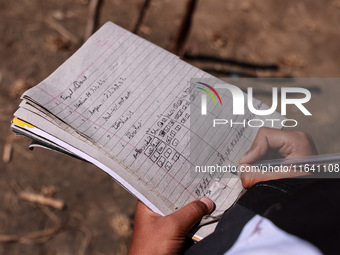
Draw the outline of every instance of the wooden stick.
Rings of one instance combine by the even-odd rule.
[[[67,40],[72,42],[76,44],[80,43],[79,42],[78,38],[70,32],[64,27],[59,23],[53,19],[49,17],[47,17],[46,20],[45,20],[48,25],[59,33]]]
[[[57,225],[60,225],[62,221],[61,220],[58,216],[51,211],[52,210],[45,206],[39,206],[42,211]]]
[[[186,12],[184,16],[177,35],[174,45],[174,53],[180,56],[183,55],[183,51],[186,39],[187,39],[191,27],[192,19],[197,4],[197,0],[188,0],[187,6],[186,8]]]
[[[39,240],[34,240],[36,239],[50,236],[58,232],[62,229],[62,225],[58,225],[53,227],[42,230],[30,232],[26,234],[22,235],[17,235],[13,234],[11,235],[7,235],[1,234],[0,237],[0,242],[8,243],[11,242],[32,243],[36,243],[38,241],[39,243]]]
[[[55,208],[59,210],[61,210],[65,208],[65,203],[63,200],[47,197],[42,195],[29,192],[25,191],[24,191],[19,194],[19,196],[20,198],[31,202],[49,206]]]
[[[83,255],[85,254],[87,249],[91,242],[92,238],[92,233],[90,229],[85,225],[84,224],[81,228],[81,230],[84,234],[85,236],[83,241],[80,246],[79,251],[78,249],[77,255]]]
[[[130,31],[136,34],[137,34],[142,23],[146,12],[150,4],[151,0],[145,0],[142,7],[139,12],[138,16],[137,17],[132,24]]]
[[[4,146],[3,155],[3,162],[5,163],[9,163],[11,159],[12,151],[12,144],[8,143],[7,142]]]
[[[84,41],[86,41],[94,32],[98,23],[99,15],[99,8],[101,4],[101,0],[91,0],[89,4],[89,13],[86,28],[85,27]]]

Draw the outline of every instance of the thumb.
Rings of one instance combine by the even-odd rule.
[[[210,214],[214,209],[215,206],[213,201],[208,198],[204,197],[204,198],[199,199],[192,202],[170,215],[169,215],[174,221],[178,223],[181,228],[183,232],[189,232],[194,226],[197,223],[201,220],[203,216]]]
[[[265,156],[269,148],[268,144],[265,140],[259,139],[255,141],[254,141],[250,149],[240,158],[238,162],[241,164],[248,164],[256,161],[260,159],[264,156]]]
[[[252,144],[250,149],[239,159],[239,163],[242,164],[248,164],[256,161],[260,159],[264,156],[265,156],[268,151],[270,147],[277,148],[281,147],[285,140],[286,139],[280,138],[280,133],[282,137],[282,135],[283,131],[270,128],[263,128],[263,127],[259,129],[257,134]],[[270,140],[272,144],[272,146],[270,146]]]
[[[241,180],[243,188],[248,189],[258,182],[266,181],[272,179],[279,179],[281,175],[277,175],[277,173],[265,172],[258,172],[254,169],[255,170],[251,170],[252,166],[247,164],[243,164],[238,166],[238,174]]]

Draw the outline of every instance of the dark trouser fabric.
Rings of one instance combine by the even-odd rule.
[[[258,214],[271,220],[276,226],[289,233],[299,237],[311,243],[317,247],[325,254],[340,254],[340,179],[297,179],[282,179],[258,183],[248,190],[233,207],[226,211],[222,218],[219,222],[214,232],[203,240],[193,245],[186,249],[185,254],[223,254],[232,246],[237,239],[245,224],[254,216]]]

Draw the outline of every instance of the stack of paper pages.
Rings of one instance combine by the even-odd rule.
[[[201,175],[192,171],[194,164],[190,158],[190,143],[194,136],[202,150],[199,157],[201,163],[215,165],[219,163],[234,164],[249,149],[258,129],[238,125],[232,128],[224,126],[213,128],[203,135],[196,135],[199,128],[190,118],[193,112],[201,113],[201,97],[196,93],[205,93],[195,88],[197,84],[190,83],[191,78],[215,79],[210,75],[186,63],[171,53],[131,33],[108,21],[81,48],[46,79],[23,94],[21,103],[12,122],[13,132],[33,139],[32,146],[43,146],[91,162],[106,172],[129,191],[153,210],[163,215],[169,214],[191,201],[204,196],[212,198],[216,204],[216,211],[204,221],[212,222],[234,203],[242,190],[241,182],[235,174],[222,178],[212,174]],[[226,90],[221,97],[223,107],[210,107],[207,116],[226,119],[234,118],[231,111],[232,101]],[[214,230],[215,224],[206,224],[194,234],[194,239],[199,240]],[[251,119],[255,116],[246,110],[243,118]],[[254,104],[260,109],[265,106],[257,100]]]

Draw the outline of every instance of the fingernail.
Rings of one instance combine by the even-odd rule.
[[[212,212],[214,208],[214,203],[211,199],[204,197],[199,200],[202,202],[206,205],[209,210],[209,212]]]
[[[240,171],[241,165],[238,165],[237,168],[237,174],[241,179],[242,172]]]

